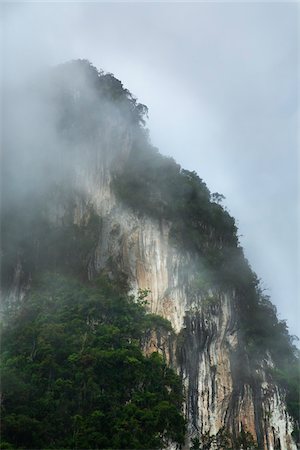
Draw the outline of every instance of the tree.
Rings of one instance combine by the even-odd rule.
[[[217,192],[211,194],[212,201],[216,203],[221,204],[224,199],[225,201],[225,196],[221,194],[220,194]]]

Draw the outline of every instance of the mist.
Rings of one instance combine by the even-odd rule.
[[[299,441],[299,350],[295,343],[298,332],[297,299],[297,186],[297,82],[296,7],[292,4],[206,3],[22,3],[1,4],[3,70],[1,74],[2,131],[1,176],[1,294],[0,314],[3,368],[1,375],[3,419],[2,434],[4,448],[224,448],[296,449]]]
[[[57,135],[55,118],[50,99],[47,108],[41,107],[39,97],[24,91],[23,86],[33,82],[33,90],[38,89],[33,80],[50,67],[75,58],[89,59],[97,68],[114,73],[149,109],[149,128],[152,141],[163,154],[173,156],[183,167],[197,171],[212,191],[218,191],[226,196],[225,205],[238,221],[242,244],[253,268],[261,278],[283,318],[287,318],[291,333],[299,334],[297,301],[298,297],[297,276],[298,264],[297,245],[298,241],[297,210],[298,200],[297,109],[297,24],[298,4],[189,4],[74,4],[2,4],[3,48],[3,62],[2,83],[9,101],[4,98],[4,127],[6,119],[14,131],[10,134],[12,143],[18,156],[10,166],[12,171],[8,176],[16,181],[10,185],[19,192],[30,189],[39,190],[59,167],[64,178],[67,167],[58,157],[64,152],[65,144]],[[37,130],[33,143],[31,135],[25,132],[33,127]],[[24,154],[25,142],[30,151]]]

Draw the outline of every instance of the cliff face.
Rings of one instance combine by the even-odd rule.
[[[185,413],[188,420],[189,437],[205,433],[216,434],[224,425],[237,433],[244,429],[256,437],[260,448],[269,449],[297,449],[291,435],[293,428],[292,421],[286,410],[284,394],[271,382],[267,381],[264,373],[265,365],[273,363],[269,361],[262,361],[261,371],[255,383],[240,385],[238,378],[238,369],[232,357],[239,346],[238,323],[235,292],[211,291],[208,298],[196,297],[190,294],[195,275],[195,262],[189,253],[180,250],[171,243],[169,237],[169,224],[144,217],[139,217],[117,202],[112,192],[103,221],[100,236],[90,267],[90,276],[103,270],[119,270],[127,275],[133,291],[148,288],[151,292],[149,296],[150,311],[169,319],[176,333],[175,348],[165,339],[158,343],[155,337],[148,347],[149,351],[157,349],[166,357],[181,375],[185,389]]]
[[[134,127],[121,117],[107,115],[91,140],[87,144],[75,142],[67,145],[76,149],[71,156],[62,149],[53,165],[67,165],[72,195],[71,217],[74,224],[81,224],[89,215],[91,206],[101,220],[97,230],[97,238],[87,258],[86,271],[90,280],[103,271],[113,278],[117,272],[125,275],[133,292],[143,289],[150,289],[148,310],[170,320],[176,336],[150,336],[145,346],[145,352],[160,351],[182,377],[185,393],[185,413],[188,423],[187,449],[194,436],[207,434],[216,435],[224,426],[236,435],[243,430],[252,433],[260,448],[271,450],[279,449],[293,450],[297,448],[292,438],[293,422],[287,411],[284,391],[277,386],[266,372],[273,364],[271,357],[267,355],[261,360],[259,368],[252,367],[246,356],[239,360],[243,348],[238,310],[239,295],[234,288],[227,289],[212,285],[207,290],[195,289],[195,285],[200,278],[206,279],[205,267],[201,273],[201,256],[176,244],[170,233],[172,222],[164,218],[156,218],[135,211],[120,201],[113,188],[112,180],[118,177],[132,150],[136,131]],[[15,303],[20,301],[30,286],[30,274],[26,273],[19,262],[15,267],[15,275],[9,291],[10,302]],[[63,202],[54,197],[48,203],[47,212],[50,221],[58,225],[64,222],[67,213]]]

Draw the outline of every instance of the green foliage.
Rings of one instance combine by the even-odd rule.
[[[238,450],[242,449],[249,450],[258,450],[258,447],[251,434],[242,428],[241,432],[236,436],[230,432],[230,431],[223,427],[218,432],[216,435],[211,435],[207,432],[201,435],[202,436],[197,436],[192,439],[192,446],[189,450]]]
[[[225,196],[221,194],[220,194],[217,192],[216,192],[211,195],[212,199],[212,201],[219,204],[224,200],[225,200]]]
[[[215,296],[207,296],[207,297],[203,299],[202,303],[204,308],[206,309],[210,309],[216,307],[220,305],[220,299],[218,296],[214,295]]]
[[[300,366],[299,349],[298,352],[298,357],[294,357],[294,359],[291,363],[291,359],[287,355],[283,354],[281,356],[283,361],[279,364],[277,364],[277,367],[272,370],[272,375],[275,379],[284,389],[286,393],[286,399],[287,407],[288,411],[295,421],[293,435],[295,442],[300,442],[299,414],[300,408]]]
[[[117,119],[122,118],[128,123],[138,128],[145,125],[145,116],[147,116],[148,111],[146,106],[137,102],[137,100],[128,90],[124,88],[120,80],[116,79],[112,74],[99,71],[87,60],[76,60],[60,65],[52,70],[49,81],[53,89],[53,85],[55,85],[55,107],[59,107],[56,112],[58,128],[63,135],[76,143],[89,140],[97,136],[97,130],[105,125],[107,116],[113,116]]]
[[[147,305],[148,301],[147,298],[150,293],[151,293],[150,289],[143,289],[139,288],[138,292],[137,301],[140,305],[144,306]]]
[[[237,241],[236,230],[234,219],[218,204],[211,200],[210,192],[205,184],[196,173],[181,169],[179,165],[175,163],[173,159],[161,156],[154,148],[144,142],[142,147],[137,140],[122,172],[115,177],[113,184],[116,192],[122,200],[138,211],[158,218],[170,220],[172,224],[171,232],[174,241],[194,250],[198,250],[202,254],[207,255],[209,250],[219,248],[225,245],[235,245]]]
[[[237,302],[240,320],[239,329],[245,345],[245,354],[248,360],[245,369],[249,363],[252,368],[261,366],[262,360],[266,358],[266,355],[270,355],[275,365],[276,370],[266,366],[269,378],[275,380],[286,396],[287,408],[289,413],[294,420],[294,434],[299,434],[299,425],[300,393],[299,389],[300,383],[300,357],[298,349],[294,344],[295,337],[289,334],[286,322],[278,319],[276,308],[271,302],[268,296],[263,293],[255,275],[249,268],[244,271],[244,279],[240,278],[240,283],[237,288],[238,304]],[[245,370],[245,376],[250,377],[248,370]],[[241,360],[237,364],[241,367]],[[253,373],[251,376],[254,379]]]
[[[185,423],[181,413],[182,389],[178,376],[169,368],[157,353],[145,358],[139,346],[149,328],[156,329],[166,324],[164,320],[152,315],[147,315],[144,307],[122,293],[105,278],[98,279],[93,285],[83,285],[71,278],[67,278],[49,273],[34,288],[16,317],[12,318],[3,331],[2,342],[2,388],[3,392],[2,421],[2,438],[7,448],[119,448],[163,448],[170,440],[182,444],[184,439]]]
[[[161,316],[154,314],[149,313],[146,317],[146,321],[149,321],[149,327],[147,328],[153,327],[157,330],[160,331],[158,330],[165,332],[170,332],[174,331],[172,329],[171,323],[166,319]]]
[[[191,282],[190,281],[189,292],[191,297],[194,297],[206,295],[210,288],[214,285],[213,283],[214,281],[212,277],[211,273],[205,271],[205,267],[203,269],[199,271]]]

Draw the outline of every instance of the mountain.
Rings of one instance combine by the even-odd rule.
[[[28,86],[20,86],[6,93],[2,166],[2,321],[3,380],[2,385],[3,448],[151,448],[234,449],[247,448],[292,450],[299,447],[299,355],[284,321],[278,320],[275,307],[264,293],[239,244],[235,221],[222,206],[222,194],[211,192],[196,173],[182,169],[173,159],[162,156],[151,144],[145,122],[147,111],[113,75],[99,71],[86,60],[70,62],[44,72]]]

